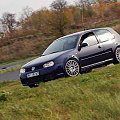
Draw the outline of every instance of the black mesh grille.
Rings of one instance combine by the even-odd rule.
[[[36,68],[33,70],[39,70],[43,68],[43,65],[40,65],[36,66],[32,66]],[[31,72],[32,70],[33,72],[32,67],[28,68],[24,68],[26,69],[26,72]]]

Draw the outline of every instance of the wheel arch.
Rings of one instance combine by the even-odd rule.
[[[114,52],[115,53],[117,48],[119,48],[120,46],[120,45],[119,45],[115,47]]]
[[[114,59],[113,63],[115,64],[119,63],[116,57],[116,52],[117,48],[120,48],[120,45],[116,46],[116,48],[114,50],[114,58],[112,59]]]
[[[76,60],[79,64],[79,66],[81,71],[80,61],[79,63],[79,58],[78,57],[74,55],[71,55],[65,59],[64,62],[63,69],[65,72],[65,66],[67,62],[67,61],[73,59],[71,60]]]
[[[76,60],[80,65],[79,58],[78,57],[74,55],[71,55],[65,59],[64,62],[64,67],[66,63],[66,62],[71,59],[72,59]]]

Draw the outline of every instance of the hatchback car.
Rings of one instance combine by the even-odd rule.
[[[42,80],[43,81],[56,78],[63,75],[72,76],[76,76],[80,73],[85,72],[92,69],[93,68],[97,67],[111,63],[119,63],[120,61],[120,35],[115,31],[111,28],[95,28],[97,29],[92,29],[79,32],[62,37],[54,41],[44,52],[40,57],[29,62],[22,67],[20,71],[20,79],[23,85],[26,86],[32,87],[39,84]]]

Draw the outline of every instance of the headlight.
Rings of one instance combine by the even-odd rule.
[[[52,61],[49,62],[44,64],[43,67],[45,68],[54,66],[54,62]]]
[[[20,73],[25,73],[25,69],[23,68],[21,68],[20,71]]]

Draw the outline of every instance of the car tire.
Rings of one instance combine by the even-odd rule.
[[[80,73],[80,66],[77,60],[73,59],[70,59],[66,62],[65,67],[65,71],[66,75],[71,77],[76,76]]]
[[[115,51],[114,64],[120,63],[120,47],[117,47]]]

